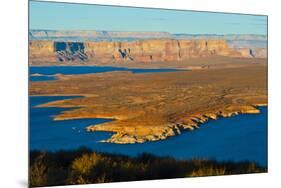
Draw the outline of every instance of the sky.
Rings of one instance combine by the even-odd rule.
[[[94,30],[117,31],[144,31],[167,32],[175,34],[183,33],[188,34],[258,34],[267,35],[267,16],[253,15],[231,14],[203,12],[156,9],[132,8],[124,7],[78,4],[62,3],[50,2],[30,1],[29,18],[30,29],[66,30]]]

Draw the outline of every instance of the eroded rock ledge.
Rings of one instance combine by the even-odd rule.
[[[220,111],[213,113],[207,113],[203,115],[195,115],[187,117],[183,119],[179,120],[179,123],[168,123],[160,129],[155,130],[152,134],[142,135],[143,136],[131,135],[119,129],[116,133],[114,129],[109,129],[106,125],[100,124],[87,127],[86,130],[90,132],[100,131],[104,131],[115,132],[110,138],[106,140],[102,140],[101,142],[113,143],[122,144],[127,144],[142,143],[150,141],[156,141],[163,140],[167,138],[172,136],[179,135],[184,131],[191,131],[200,127],[200,125],[206,122],[211,119],[212,120],[216,120],[221,117],[229,117],[240,114],[256,114],[260,113],[260,110],[253,106],[241,106],[239,111],[236,106],[235,111],[231,111],[231,107],[229,107],[227,111]]]

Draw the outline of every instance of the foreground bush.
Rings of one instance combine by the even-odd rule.
[[[254,163],[246,162],[235,163],[233,162],[218,162],[214,160],[178,160],[168,157],[158,157],[148,154],[143,154],[137,157],[133,158],[125,156],[94,152],[88,149],[82,148],[77,150],[69,151],[48,152],[32,151],[30,154],[30,187],[45,186],[50,186],[72,184],[102,183],[107,182],[133,181],[140,180],[163,179],[170,178],[196,177],[201,176],[228,175],[234,174],[257,173],[266,172],[267,169],[261,167]]]

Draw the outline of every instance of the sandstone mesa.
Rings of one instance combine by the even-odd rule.
[[[127,63],[134,62],[171,62],[187,60],[193,58],[197,58],[219,56],[231,57],[250,58],[266,58],[266,49],[252,49],[246,48],[238,49],[230,48],[225,40],[215,39],[182,40],[168,39],[148,39],[146,40],[140,40],[128,42],[116,42],[118,41],[110,42],[106,41],[94,42],[67,42],[35,40],[29,42],[29,55],[30,63],[39,62],[54,62],[54,66],[58,62],[70,61],[91,62],[95,62],[96,64],[110,62],[123,62]]]

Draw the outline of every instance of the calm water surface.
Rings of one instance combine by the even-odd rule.
[[[49,66],[43,67],[45,66],[41,66],[39,67],[31,67],[29,68],[30,80],[33,81],[43,81],[54,80],[56,79],[55,74],[65,74],[63,75],[81,74],[100,73],[104,72],[121,71],[129,71],[133,73],[147,73],[168,72],[181,71],[183,70],[173,69],[144,69],[128,68],[120,67],[100,66]],[[40,76],[31,76],[34,74],[40,74]]]
[[[197,130],[189,132],[185,132],[178,136],[171,137],[163,141],[151,142],[140,144],[127,144],[123,145],[106,143],[99,143],[98,141],[108,138],[111,133],[105,132],[98,132],[90,133],[85,131],[85,127],[95,124],[111,121],[110,119],[85,119],[75,120],[53,121],[53,117],[67,109],[61,108],[51,108],[53,107],[41,108],[35,107],[36,105],[56,100],[59,100],[70,97],[30,97],[30,150],[35,149],[53,151],[63,149],[74,149],[81,146],[85,146],[98,151],[123,154],[135,156],[143,152],[148,152],[160,156],[171,156],[178,159],[206,158],[216,159],[222,161],[228,160],[237,161],[243,161],[245,160],[254,161],[264,166],[267,166],[267,107],[261,107],[261,114],[245,114],[227,118],[222,118],[215,121],[210,121],[204,124]]]

